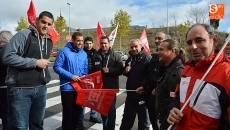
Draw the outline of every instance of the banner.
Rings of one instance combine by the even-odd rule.
[[[145,29],[144,29],[140,37],[140,40],[142,44],[142,46],[145,50],[145,52],[147,55],[151,55],[151,52],[150,51],[148,42],[146,33]]]
[[[98,50],[100,47],[100,38],[103,36],[105,36],[105,34],[99,22],[98,23],[96,33],[96,37],[97,35],[96,40],[96,49]]]
[[[110,47],[112,48],[113,45],[116,37],[119,23],[118,23],[116,27],[111,33],[109,37],[110,41]]]

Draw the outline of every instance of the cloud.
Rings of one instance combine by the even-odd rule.
[[[227,33],[230,33],[230,27],[227,28]]]
[[[77,29],[90,28],[95,28],[98,21],[101,21],[106,18],[108,22],[109,21],[114,18],[116,11],[121,9],[127,12],[132,16],[132,20],[131,25],[139,25],[144,26],[153,27],[153,22],[155,22],[155,27],[162,25],[167,26],[167,1],[168,1],[168,17],[169,25],[174,25],[174,22],[171,16],[171,13],[175,15],[178,24],[187,20],[186,14],[191,6],[198,6],[204,8],[208,10],[208,5],[214,3],[221,3],[225,4],[225,10],[226,18],[220,21],[219,31],[226,31],[227,26],[230,20],[230,16],[226,17],[230,12],[230,4],[229,0],[221,0],[221,2],[218,0],[190,0],[186,1],[182,0],[163,0],[156,1],[148,0],[135,0],[137,1],[129,0],[99,0],[95,1],[89,0],[82,0],[72,1],[68,0],[64,1],[50,0],[33,0],[37,11],[37,15],[41,12],[45,10],[49,11],[54,14],[55,19],[59,16],[61,11],[63,17],[64,17],[69,25],[69,6],[70,8],[70,26]],[[30,0],[5,0],[1,2],[0,15],[0,20],[2,28],[7,29],[12,29],[17,25],[17,21],[22,17],[27,17],[26,14],[29,6]],[[70,2],[70,6],[66,4]]]

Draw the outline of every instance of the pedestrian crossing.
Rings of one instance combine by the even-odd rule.
[[[46,112],[44,122],[44,130],[61,130],[62,117],[62,113],[61,98],[59,88],[59,80],[51,80],[47,85],[47,93],[46,108]],[[115,130],[119,130],[120,124],[121,124],[122,116],[124,108],[124,104],[126,96],[126,93],[122,92],[117,93],[117,100],[116,109],[117,107],[116,114],[116,126]],[[90,109],[88,108],[86,108],[85,113],[86,113],[84,121],[84,125],[87,129],[88,130],[102,130],[102,124],[95,123],[89,122],[87,117],[89,117]],[[137,130],[137,123],[135,123],[136,127],[134,126],[132,130]],[[98,113],[98,117],[100,118],[100,116]],[[119,99],[119,103],[118,101]]]

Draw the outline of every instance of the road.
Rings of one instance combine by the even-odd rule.
[[[57,74],[53,71],[52,64],[51,65],[49,68],[51,75],[52,79],[48,85],[47,86],[47,97],[46,104],[47,102],[46,109],[46,110],[44,122],[44,130],[61,130],[62,112],[61,100],[59,88],[59,78]],[[119,130],[120,124],[121,124],[122,116],[124,108],[124,104],[126,96],[126,93],[124,92],[120,92],[117,94],[117,98],[116,109],[117,107],[116,116],[116,130]],[[89,108],[86,108],[86,113],[84,119],[84,126],[89,130],[102,130],[102,124],[97,124],[90,122],[89,121]],[[126,77],[122,76],[120,76],[120,84],[119,84],[121,89],[125,89]],[[133,130],[137,130],[137,124],[138,122],[136,118],[133,128],[131,129]],[[99,113],[97,117],[101,118]]]

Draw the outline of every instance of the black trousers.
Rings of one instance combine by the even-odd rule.
[[[127,94],[127,98],[126,98],[124,111],[121,125],[120,130],[131,130],[133,126],[136,117],[136,113],[138,116],[138,130],[149,130],[150,123],[147,109],[145,103],[142,102],[129,97]]]
[[[0,88],[0,117],[2,120],[2,122],[3,130],[10,130],[10,122],[9,113],[7,99],[7,88]]]
[[[82,106],[76,104],[76,100],[77,94],[75,91],[62,91],[61,94],[61,98],[63,109],[62,118],[63,116],[62,123],[62,130],[75,130],[77,127],[78,119],[80,115],[80,114],[82,111]]]
[[[149,95],[148,98],[147,104],[148,103],[147,105],[149,116],[150,121],[152,125],[153,130],[158,130],[157,123],[156,115],[155,108],[156,96],[154,95]]]

